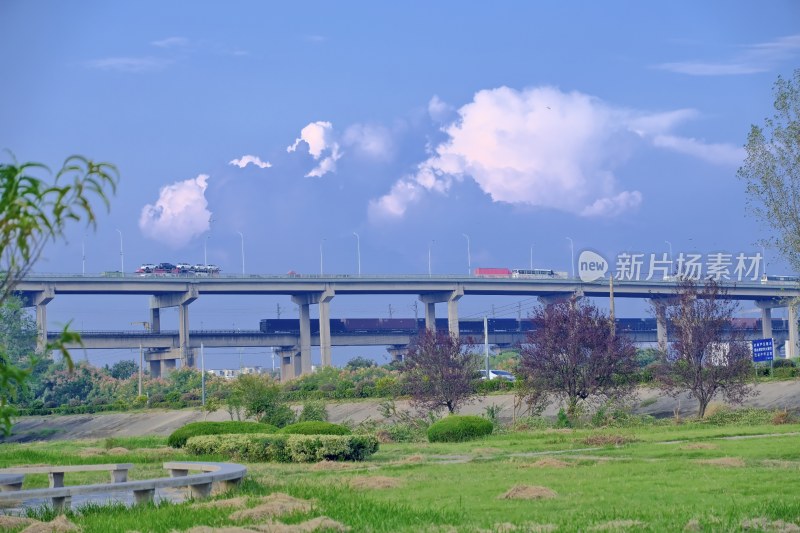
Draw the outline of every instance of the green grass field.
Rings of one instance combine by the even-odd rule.
[[[792,526],[800,521],[800,425],[722,426],[687,424],[599,430],[543,430],[499,434],[471,442],[455,444],[385,444],[368,462],[337,465],[249,464],[249,476],[237,493],[255,498],[278,491],[315,502],[312,511],[281,516],[282,523],[295,524],[323,514],[358,531],[793,531]],[[0,445],[0,465],[129,462],[138,464],[131,474],[132,479],[162,476],[161,461],[197,459],[163,447],[164,438],[102,440]],[[95,505],[73,510],[68,517],[88,532],[181,531],[200,525],[214,526],[247,525],[255,521],[230,521],[231,509],[199,508],[189,502],[127,509],[120,506]],[[501,496],[516,486],[535,487],[525,499],[505,499]],[[91,474],[68,477],[67,484],[95,481]],[[25,487],[46,486],[46,477],[31,476]],[[51,512],[43,508],[32,513],[41,518],[52,518]],[[553,498],[529,499],[546,493]],[[368,488],[377,484],[389,488]]]

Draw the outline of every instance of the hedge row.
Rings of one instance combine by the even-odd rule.
[[[460,442],[473,439],[491,434],[493,430],[493,425],[491,421],[477,416],[467,416],[451,415],[432,424],[428,429],[428,438],[430,442]]]
[[[196,422],[185,425],[172,433],[167,440],[167,444],[172,447],[179,448],[184,447],[188,439],[195,436],[231,434],[267,434],[276,432],[277,428],[271,425],[255,422],[231,421],[225,421],[221,422]]]
[[[271,434],[240,434],[238,435],[212,435],[191,437],[186,444],[186,450],[193,455],[220,455],[247,462],[315,462],[323,460],[340,461],[362,461],[378,450],[378,439],[372,435],[293,435]]]
[[[306,421],[291,424],[280,429],[277,433],[285,434],[308,435],[350,435],[351,431],[346,426],[322,421]]]

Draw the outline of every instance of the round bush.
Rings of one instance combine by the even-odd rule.
[[[267,424],[253,422],[231,421],[223,422],[194,422],[182,427],[175,431],[168,437],[167,442],[170,447],[181,448],[185,446],[187,440],[191,437],[205,435],[236,434],[252,434],[256,433],[265,434],[273,433],[277,431],[277,427]]]
[[[428,440],[431,442],[460,442],[469,440],[491,434],[493,430],[493,424],[487,419],[476,416],[467,416],[451,415],[432,424],[428,429]]]
[[[280,429],[277,433],[286,434],[309,435],[350,435],[351,431],[347,427],[337,424],[327,422],[315,421],[307,421],[305,422],[300,422],[286,426]]]

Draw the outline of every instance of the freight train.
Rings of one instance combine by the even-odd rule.
[[[350,319],[330,319],[330,330],[332,335],[399,334],[416,335],[425,328],[425,319],[399,318],[384,319],[376,318],[352,318]],[[490,333],[526,333],[536,329],[531,319],[501,318],[489,318],[487,326]],[[262,333],[272,334],[299,335],[299,319],[261,319],[259,328]],[[616,326],[617,332],[653,332],[657,330],[656,318],[617,318]],[[477,337],[483,336],[484,330],[483,319],[460,319],[459,324],[460,334]],[[761,320],[753,318],[733,318],[731,325],[738,330],[761,330]],[[788,331],[788,322],[783,319],[772,319],[773,331]],[[437,331],[447,331],[449,327],[447,318],[436,318],[436,327]],[[311,335],[319,335],[319,319],[310,319]]]

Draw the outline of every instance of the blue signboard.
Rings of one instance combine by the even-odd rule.
[[[772,361],[774,357],[773,340],[771,337],[766,339],[757,339],[752,341],[753,362],[761,362]]]

